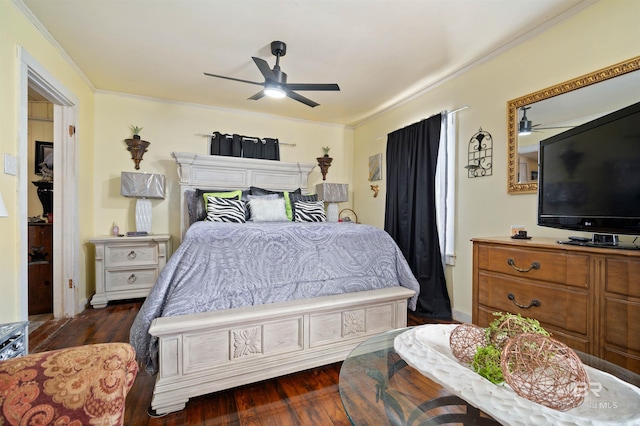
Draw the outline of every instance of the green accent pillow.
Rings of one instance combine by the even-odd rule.
[[[242,196],[242,190],[236,190],[234,191],[227,192],[223,192],[203,193],[203,194],[205,205],[205,211],[208,211],[208,197],[210,196],[220,198],[232,198],[237,197],[238,200],[240,200]]]
[[[286,215],[289,221],[293,221],[293,214],[292,207],[288,191],[284,191],[285,209]]]

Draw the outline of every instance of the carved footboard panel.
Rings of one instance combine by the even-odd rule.
[[[159,338],[160,369],[157,377],[151,408],[161,414],[183,409],[190,398],[343,360],[354,347],[369,336],[388,330],[407,326],[407,301],[415,292],[402,287],[384,289],[219,311],[174,317],[165,317],[154,320],[149,333]]]

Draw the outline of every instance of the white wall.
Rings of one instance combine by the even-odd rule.
[[[570,233],[536,226],[536,194],[507,195],[507,158],[506,107],[507,101],[631,58],[639,54],[640,38],[640,2],[621,0],[602,0],[576,15],[522,44],[449,81],[444,82],[426,93],[358,127],[355,132],[354,171],[355,209],[362,222],[383,227],[386,177],[375,183],[380,185],[380,196],[374,199],[367,178],[367,160],[370,155],[386,150],[386,134],[443,110],[450,110],[463,105],[471,106],[458,114],[458,152],[456,232],[456,265],[447,272],[448,286],[455,316],[470,316],[472,305],[472,247],[469,239],[475,237],[508,235],[512,224],[525,225],[532,236],[566,236]],[[493,135],[493,176],[469,179],[465,170],[468,139],[481,128]]]

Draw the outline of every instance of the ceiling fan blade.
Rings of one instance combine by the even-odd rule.
[[[314,107],[318,106],[319,104],[307,98],[292,91],[288,90],[287,91],[286,95],[290,98],[300,102],[313,108]]]
[[[252,58],[260,71],[266,80],[271,81],[277,81],[276,77],[266,61],[260,58],[254,57],[252,57]]]
[[[338,84],[292,84],[288,83],[287,88],[291,90],[298,90],[319,91],[340,91]]]
[[[264,83],[259,82],[255,82],[231,77],[219,75],[208,73],[205,72],[204,75],[214,77],[231,80],[241,82],[262,86]]]
[[[262,91],[258,92],[252,96],[247,99],[249,100],[256,100],[260,99],[265,96],[264,90],[260,90]]]

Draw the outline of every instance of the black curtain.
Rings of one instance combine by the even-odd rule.
[[[219,132],[214,132],[211,138],[210,154],[213,155],[229,156],[240,157],[242,152],[240,139],[239,135],[232,135],[222,134]]]
[[[277,139],[266,138],[264,139],[243,136],[236,134],[231,135],[214,132],[211,138],[210,155],[217,155],[274,160],[280,160],[279,143]]]
[[[441,113],[422,121],[390,133],[387,142],[387,184],[385,214],[385,229],[396,242],[407,260],[420,285],[420,293],[415,314],[438,319],[451,319],[451,309],[441,257],[436,219],[435,178],[437,157],[440,140]]]
[[[273,160],[280,160],[279,144],[277,139],[267,138],[262,139],[247,137],[243,137],[242,142],[242,156],[246,158],[255,158]]]

